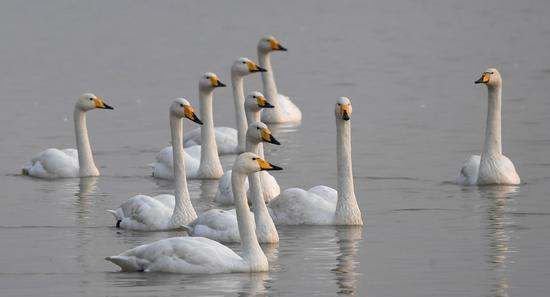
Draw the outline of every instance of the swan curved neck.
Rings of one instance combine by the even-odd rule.
[[[337,188],[338,196],[335,215],[335,220],[337,224],[350,225],[362,225],[361,213],[355,196],[352,166],[351,143],[351,125],[350,121],[345,121],[340,119],[336,119],[337,133]]]
[[[202,143],[201,148],[201,158],[199,168],[199,173],[206,177],[219,177],[224,174],[219,157],[215,136],[215,131],[213,119],[213,91],[199,91],[200,109],[200,113],[203,124],[201,128],[201,139]]]
[[[233,95],[234,99],[236,116],[236,120],[238,136],[238,147],[239,153],[245,151],[246,135],[247,126],[246,117],[244,106],[244,101],[245,99],[244,94],[243,77],[232,72],[231,75]]]
[[[244,186],[246,175],[243,174],[233,169],[231,179],[235,202],[235,206],[237,215],[237,219],[243,254],[243,258],[248,262],[251,267],[267,265],[267,260],[258,242],[255,231],[255,227],[247,202]]]
[[[501,129],[501,98],[502,90],[500,85],[498,86],[488,88],[488,104],[487,119],[485,135],[485,140],[484,147],[482,155],[498,155],[502,154]]]
[[[78,153],[79,169],[79,177],[94,176],[100,176],[99,172],[94,162],[93,156],[90,144],[87,130],[86,119],[86,113],[78,108],[75,108],[73,117],[74,117],[75,132],[76,138],[76,144]]]
[[[277,97],[276,99],[278,93],[277,88],[275,81],[270,59],[271,53],[258,50],[258,56],[259,62],[259,66],[267,70],[266,72],[262,72],[261,75],[263,86],[264,94],[270,99],[272,104],[277,103]],[[275,104],[275,108],[277,107]]]
[[[170,220],[170,225],[173,227],[179,227],[188,223],[197,218],[196,213],[190,200],[187,184],[185,168],[183,145],[183,120],[170,114],[170,123],[173,154],[173,165],[175,185],[175,205],[172,216]]]

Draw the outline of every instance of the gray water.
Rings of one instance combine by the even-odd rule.
[[[547,94],[550,75],[550,2],[546,1],[298,1],[207,1],[188,1],[3,1],[0,5],[0,165],[0,296],[251,296],[257,294],[276,296],[547,296],[550,289],[550,158],[550,101]],[[280,245],[264,247],[272,265],[269,273],[202,276],[124,273],[102,258],[141,244],[179,234],[175,232],[145,233],[115,230],[112,216],[104,211],[117,206],[134,194],[172,193],[173,183],[151,179],[148,165],[169,140],[167,109],[174,97],[185,96],[197,105],[197,81],[202,72],[215,71],[224,82],[229,82],[229,67],[238,56],[256,58],[255,43],[266,32],[277,36],[290,51],[272,55],[280,92],[292,97],[305,115],[300,128],[273,127],[274,134],[284,145],[268,148],[268,159],[286,169],[275,174],[282,188],[336,184],[333,104],[338,96],[346,95],[353,99],[353,155],[356,192],[366,225],[362,228],[310,227],[279,227]],[[499,69],[504,79],[503,124],[504,153],[514,161],[524,183],[518,187],[462,187],[452,184],[465,157],[481,150],[486,104],[486,89],[472,83],[489,65]],[[89,112],[88,126],[101,177],[47,181],[20,176],[20,168],[37,152],[50,147],[74,147],[72,111],[76,97],[86,90],[103,96],[116,110]],[[215,125],[234,126],[233,105],[230,87],[215,92]],[[215,181],[191,181],[190,188],[193,203],[201,211],[214,207]],[[260,88],[259,77],[250,76],[245,83],[248,91]],[[224,165],[231,164],[231,157],[224,157]]]

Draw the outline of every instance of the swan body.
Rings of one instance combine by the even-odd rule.
[[[234,99],[237,129],[226,127],[217,127],[215,130],[215,140],[218,146],[219,154],[238,154],[245,151],[246,117],[243,105],[245,100],[244,95],[244,77],[250,74],[258,72],[264,72],[265,70],[249,59],[241,57],[234,62],[231,68],[231,76],[233,95]],[[184,143],[185,147],[189,146],[202,144],[202,137],[194,130],[184,136]]]
[[[297,188],[292,188],[284,191],[277,197],[270,201],[268,208],[275,224],[298,225],[304,224],[309,225],[363,225],[360,209],[355,196],[354,189],[351,156],[351,131],[350,120],[352,112],[351,101],[345,97],[340,97],[337,102],[335,109],[337,132],[337,165],[338,191],[325,186],[317,186],[307,191]]]
[[[201,124],[201,122],[196,116],[191,106],[187,100],[183,98],[177,98],[170,106],[169,112],[172,142],[176,148],[175,152],[170,151],[172,162],[171,170],[176,178],[175,195],[160,195],[152,197],[144,195],[137,195],[129,199],[118,208],[114,210],[107,210],[117,219],[117,227],[125,229],[144,231],[152,231],[171,230],[185,228],[184,226],[198,217],[191,203],[187,186],[184,153],[182,142],[183,119],[184,117]],[[168,159],[168,153],[164,153],[159,159]]]
[[[79,97],[75,105],[74,116],[75,130],[77,149],[65,149],[61,150],[53,148],[48,149],[36,155],[31,159],[31,163],[22,169],[22,174],[47,179],[95,176],[101,175],[94,162],[91,147],[89,141],[86,123],[86,112],[93,109],[114,109],[108,105],[99,97],[90,93],[85,93]]]
[[[259,63],[267,72],[262,73],[262,80],[264,92],[271,101],[275,108],[263,111],[262,117],[262,121],[266,123],[296,123],[300,122],[302,118],[302,114],[299,108],[286,96],[278,93],[273,71],[271,64],[271,53],[274,51],[287,51],[275,37],[271,36],[267,36],[260,39],[257,47]]]
[[[244,102],[248,125],[255,125],[256,130],[267,128],[263,123],[259,126],[255,124],[260,122],[260,110],[267,108],[274,108],[266,99],[262,93],[256,91],[248,94]],[[218,185],[218,189],[214,200],[219,203],[227,205],[231,205],[234,201],[231,184],[231,170],[227,170],[222,177]],[[275,197],[280,194],[280,188],[275,178],[266,171],[261,171],[259,174],[260,178],[262,194],[266,202],[268,202]],[[263,147],[263,142],[270,142],[270,139],[263,140],[261,133],[254,133],[254,130],[247,130],[247,145],[251,150],[247,150],[257,153],[260,157],[264,158]],[[245,188],[248,190],[249,185],[247,177],[245,184]]]
[[[498,70],[489,67],[475,83],[482,83],[487,85],[488,91],[488,112],[484,147],[481,155],[472,155],[465,161],[460,171],[457,183],[461,185],[519,185],[521,181],[513,163],[509,158],[502,154],[501,128],[502,80]]]
[[[239,232],[235,210],[224,210],[214,209],[201,214],[193,223],[189,224],[191,230],[189,235],[205,237],[215,240],[227,242],[236,242],[240,241]],[[249,198],[252,204],[255,221],[257,238],[260,243],[275,243],[279,241],[278,234],[265,203],[262,188],[261,180],[258,172],[250,175],[244,179],[249,181],[250,187],[249,194]],[[258,150],[258,144],[262,141],[278,144],[280,143],[273,137],[265,124],[259,122],[250,124],[247,133],[247,151],[254,153]],[[232,171],[225,174],[232,179]]]
[[[254,230],[254,225],[242,186],[246,175],[261,170],[274,170],[280,168],[270,164],[253,153],[244,153],[239,156],[234,165],[233,185],[236,196],[236,210],[241,240],[242,256],[238,255],[230,249],[215,241],[201,237],[174,237],[139,246],[124,252],[116,256],[106,257],[106,259],[119,266],[122,271],[143,272],[162,272],[192,274],[205,274],[243,272],[258,272],[267,271],[269,267],[267,259],[258,242]]]
[[[200,129],[201,137],[205,142],[201,145],[196,145],[185,148],[184,158],[186,163],[186,174],[188,178],[195,179],[219,179],[223,174],[223,170],[219,156],[215,135],[215,130],[213,120],[213,92],[215,88],[222,87],[226,87],[214,73],[205,73],[201,78],[199,82],[199,92],[200,110],[201,118],[204,123]],[[152,164],[152,175],[158,178],[173,179],[173,175],[170,174],[170,167],[171,161],[170,155],[171,149],[169,147],[164,149],[157,155],[156,162]]]

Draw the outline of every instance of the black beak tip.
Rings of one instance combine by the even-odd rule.
[[[344,113],[342,117],[343,120],[345,121],[349,121],[350,119],[349,115],[346,113]]]
[[[226,87],[226,84],[225,84],[220,81],[218,81],[218,83],[217,87]]]
[[[270,142],[272,144],[276,145],[280,145],[280,142],[273,137],[271,137]]]
[[[106,104],[104,104],[104,109],[114,110],[114,108],[113,107]]]
[[[193,122],[194,122],[200,125],[203,125],[203,123],[199,118],[195,116],[193,120]]]
[[[264,108],[273,108],[275,107],[271,104],[267,102],[266,102],[264,106],[261,107]]]
[[[261,67],[258,67],[258,70],[256,71],[261,72],[267,72],[267,70]]]
[[[278,50],[283,51],[288,51],[288,49],[283,46],[280,45],[278,49]]]
[[[480,78],[478,81],[477,79],[474,83],[474,84],[478,84],[482,83],[482,81]]]
[[[283,168],[272,164],[271,164],[270,163],[271,167],[271,168],[267,170],[283,170]]]

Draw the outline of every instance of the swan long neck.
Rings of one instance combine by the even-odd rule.
[[[279,241],[277,230],[267,208],[264,198],[260,175],[263,172],[255,172],[248,175],[250,198],[253,210],[256,226],[256,232],[263,232],[263,235],[269,243],[274,243]],[[247,151],[257,154],[260,150],[262,148],[261,143],[254,143],[250,141],[247,141]]]
[[[78,153],[79,169],[79,177],[94,176],[99,176],[99,172],[94,162],[93,156],[89,140],[86,121],[86,115],[85,111],[75,108],[73,117],[74,117],[75,132],[76,138],[76,144]]]
[[[244,106],[245,99],[244,94],[243,77],[232,72],[231,76],[233,93],[235,106],[236,118],[237,129],[238,135],[238,148],[239,152],[245,152],[246,134],[247,127],[246,116]]]
[[[199,168],[199,172],[204,175],[220,177],[219,176],[223,175],[223,169],[219,157],[215,136],[215,131],[213,119],[213,91],[204,91],[200,90],[199,95],[200,113],[203,124],[201,128],[201,139],[202,143],[201,148],[201,155]]]
[[[238,226],[243,253],[243,258],[252,266],[257,266],[268,262],[258,242],[255,230],[255,226],[250,213],[244,188],[245,177],[247,176],[233,169],[231,178],[232,188],[234,195]]]
[[[170,123],[173,154],[173,166],[175,182],[175,205],[170,222],[171,226],[176,227],[190,223],[192,220],[196,219],[197,215],[191,203],[187,185],[183,146],[183,120],[170,114]]]
[[[259,62],[259,66],[267,70],[266,72],[262,72],[261,75],[263,86],[264,94],[270,99],[270,103],[274,104],[275,108],[277,108],[277,95],[278,93],[273,71],[271,64],[271,58],[270,60],[271,53],[259,50],[258,51],[258,56]]]
[[[362,225],[361,213],[355,196],[354,187],[352,167],[351,140],[351,125],[350,121],[345,121],[340,119],[336,119],[337,133],[337,188],[338,196],[335,215],[335,220],[337,224],[348,225]]]
[[[486,128],[485,135],[485,140],[484,147],[482,155],[498,155],[502,154],[501,129],[501,98],[502,90],[500,85],[488,88],[488,107]]]
[[[246,116],[248,125],[250,125],[255,122],[260,122],[261,120],[260,111],[246,109]],[[259,157],[264,158],[264,154],[263,143],[261,142],[257,144],[256,143],[257,149],[254,149],[254,151],[249,148],[249,142],[247,139],[246,146],[246,151],[251,152],[258,154]]]

